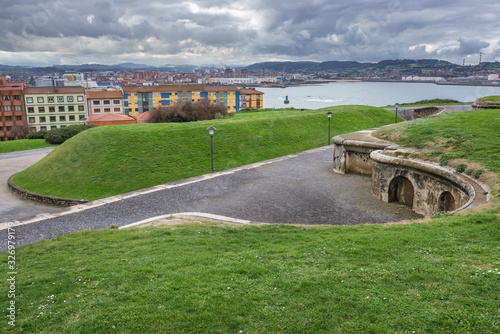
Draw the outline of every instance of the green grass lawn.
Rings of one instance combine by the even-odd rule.
[[[496,103],[500,102],[500,96],[488,96],[480,99],[480,102],[485,103]]]
[[[16,286],[17,320],[12,332],[43,333],[464,333],[500,333],[500,221],[494,214],[475,215],[447,217],[427,223],[400,225],[365,225],[337,227],[303,227],[279,225],[245,226],[238,227],[213,224],[190,224],[173,227],[114,229],[82,232],[18,248],[16,252],[18,271]],[[0,270],[7,273],[7,254],[2,252]],[[2,310],[7,308],[7,292],[0,295]],[[5,316],[0,327],[9,327]]]
[[[434,106],[455,105],[464,105],[465,103],[456,100],[448,99],[431,99],[429,100],[421,100],[416,102],[408,103],[400,103],[399,106],[402,107],[410,107],[415,106],[413,107],[426,106]],[[391,105],[385,107],[389,107],[393,108],[396,106],[392,105]]]
[[[214,135],[214,169],[218,171],[328,145],[328,119],[325,112],[333,111],[331,136],[393,123],[395,114],[381,108],[362,106],[343,106],[315,110],[304,111],[291,109],[254,112],[241,112],[232,117],[211,121],[187,123],[175,123],[128,125],[92,128],[70,139],[36,164],[15,176],[14,181],[23,188],[37,193],[70,198],[97,199],[208,173],[210,169],[210,138],[206,129],[213,124],[217,129]]]
[[[18,151],[28,150],[42,148],[55,146],[56,145],[47,144],[44,139],[22,139],[20,140],[16,140],[10,141],[0,142],[0,153],[6,153]]]

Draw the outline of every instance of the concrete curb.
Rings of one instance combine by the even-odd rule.
[[[168,214],[150,218],[138,222],[123,226],[118,228],[121,229],[139,226],[150,222],[165,218],[172,217],[192,216],[218,220],[227,222],[243,224],[252,224],[251,221],[234,218],[219,215],[197,212],[183,212],[185,213]]]

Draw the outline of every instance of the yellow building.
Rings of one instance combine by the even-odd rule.
[[[239,89],[239,107],[238,105],[239,110],[244,109],[263,109],[263,97],[264,93],[256,90],[254,88],[248,89],[249,88]]]
[[[85,91],[83,87],[29,87],[24,90],[24,98],[26,117],[28,125],[31,131],[49,130],[75,124],[82,124],[81,118],[86,117],[85,104]]]
[[[132,85],[123,87],[124,97],[124,106],[125,114],[136,116],[145,112],[176,104],[182,105],[189,102],[197,102],[203,100],[207,100],[214,103],[226,106],[229,113],[235,112],[239,110],[239,89],[235,86],[212,86],[190,85],[156,85],[146,86]]]

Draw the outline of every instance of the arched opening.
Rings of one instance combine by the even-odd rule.
[[[438,201],[438,212],[448,212],[456,210],[456,205],[455,200],[453,196],[450,192],[446,191],[441,194]]]
[[[413,207],[414,192],[414,188],[411,182],[407,178],[400,176],[393,178],[390,184],[389,189],[389,202],[398,202],[403,204],[411,208]]]

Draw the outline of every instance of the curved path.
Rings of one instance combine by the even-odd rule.
[[[169,214],[185,212],[201,212],[242,219],[256,222],[294,224],[325,224],[340,225],[366,223],[382,223],[422,217],[402,205],[395,203],[385,203],[377,200],[370,193],[371,177],[352,174],[343,175],[335,174],[332,170],[333,146],[328,146],[317,149],[260,163],[180,181],[136,192],[72,207],[68,211],[56,214],[51,218],[24,224],[19,222],[15,228],[18,245],[31,243],[81,230],[107,228],[114,225],[119,227],[153,217]],[[3,229],[0,233],[0,239],[6,240],[7,231]],[[6,250],[6,243],[0,243],[0,251]]]

